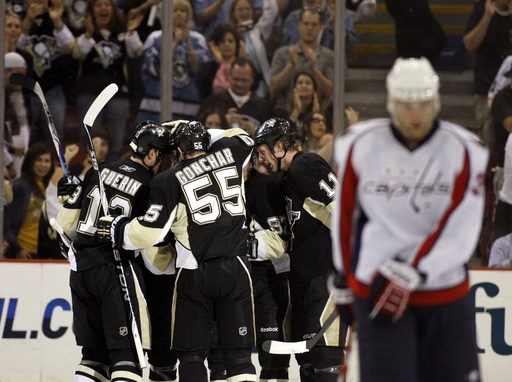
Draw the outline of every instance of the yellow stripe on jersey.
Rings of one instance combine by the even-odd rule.
[[[168,245],[156,247],[150,247],[145,249],[143,256],[159,271],[163,273],[166,273],[171,265],[175,256],[175,251],[172,245],[168,244]]]
[[[141,224],[138,220],[134,219],[127,226],[125,233],[125,240],[128,236],[128,241],[131,245],[126,249],[136,248],[134,249],[143,248],[147,248],[152,246],[160,241],[159,239],[162,234],[162,228],[153,228],[147,227]],[[126,239],[124,242],[126,243]]]
[[[303,209],[316,219],[322,222],[327,228],[331,229],[331,214],[333,203],[330,203],[327,207],[323,204],[313,200],[310,198],[306,198],[303,205]]]
[[[79,218],[81,209],[77,209],[61,208],[56,218],[57,221],[63,229],[65,233],[71,236],[71,230],[73,226]]]

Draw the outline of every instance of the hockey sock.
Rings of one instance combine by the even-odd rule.
[[[165,367],[157,367],[150,365],[149,380],[151,382],[158,382],[162,381],[171,382],[177,382],[177,365]]]
[[[130,361],[120,361],[114,364],[111,378],[111,382],[142,382],[143,380],[142,375],[142,371],[139,366],[135,363]]]
[[[179,357],[179,378],[180,382],[207,382],[208,380],[206,367],[204,365],[204,358],[199,356],[194,355]]]
[[[110,380],[110,375],[108,366],[102,363],[94,361],[88,360],[82,360],[80,364],[76,368],[74,382],[88,382],[92,381],[99,382],[106,382]]]
[[[340,375],[340,370],[341,366],[332,366],[334,367],[330,367],[319,369],[314,368],[315,376],[315,382],[337,382]]]
[[[210,382],[225,382],[227,378],[227,371],[225,370],[210,370]]]
[[[288,368],[262,368],[262,369],[260,373],[260,382],[287,382],[288,380]]]
[[[304,365],[300,365],[299,371],[300,377],[300,381],[303,382],[315,382],[314,368],[313,368],[312,364],[302,364]]]

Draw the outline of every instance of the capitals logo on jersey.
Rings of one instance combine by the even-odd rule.
[[[37,36],[33,35],[27,41],[23,48],[26,51],[33,57],[33,68],[38,77],[42,77],[45,71],[49,69],[53,60],[60,56],[60,51],[57,45],[56,39],[47,35]]]

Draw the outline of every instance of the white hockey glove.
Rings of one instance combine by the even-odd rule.
[[[330,275],[328,279],[328,289],[331,294],[336,305],[336,308],[341,319],[341,321],[347,325],[352,325],[354,322],[354,308],[353,304],[354,300],[354,296],[352,290],[348,288],[346,277],[343,275],[336,273]]]
[[[377,275],[371,286],[371,291],[370,300],[372,304],[372,309],[369,315],[370,319],[382,319],[388,321],[395,322],[401,318],[407,306],[411,291],[413,291],[424,281],[425,277],[418,272],[415,268],[408,264],[398,260],[388,259],[379,267]]]
[[[100,217],[98,222],[97,231],[98,238],[100,242],[111,242],[115,248],[122,249],[122,243],[124,232],[124,228],[127,223],[129,223],[130,219],[129,217],[125,215],[116,216],[110,215]]]

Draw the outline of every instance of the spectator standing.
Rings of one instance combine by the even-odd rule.
[[[239,35],[234,27],[229,24],[221,24],[215,28],[211,35],[208,45],[214,60],[202,64],[197,74],[196,80],[201,102],[213,94],[219,93],[229,88],[229,71],[234,60],[238,57],[244,57],[244,47]]]
[[[491,251],[489,257],[488,267],[495,268],[508,268],[512,267],[512,233],[502,236],[495,240],[492,246]]]
[[[334,51],[334,41],[335,5],[335,1],[315,0],[304,0],[302,9],[296,9],[289,13],[283,24],[282,39],[282,45],[288,45],[296,43],[300,40],[300,33],[297,26],[300,20],[300,14],[303,9],[310,9],[315,10],[321,13],[321,23],[323,27],[317,38],[319,44]],[[345,53],[344,60],[346,64],[355,51],[358,39],[355,29],[353,19],[350,13],[346,11],[345,16]]]
[[[495,144],[495,148],[494,152],[496,161],[495,187],[494,191],[497,199],[494,212],[493,231],[493,240],[512,232],[512,141],[510,133],[512,130],[512,85],[509,84],[495,95],[491,108],[491,113],[494,126]],[[512,75],[512,71],[508,71],[507,76]]]
[[[321,96],[318,90],[317,83],[311,73],[307,72],[298,72],[293,79],[292,92],[289,98],[286,111],[288,115],[289,120],[294,123],[297,129],[297,135],[301,138],[304,134],[303,126],[304,122],[304,117],[308,114],[314,112],[320,112],[324,110]]]
[[[216,107],[224,110],[228,124],[232,127],[241,127],[252,135],[260,123],[268,117],[268,102],[250,90],[254,88],[255,80],[255,69],[250,60],[246,58],[236,58],[232,64],[230,69],[229,82],[230,85],[228,89],[216,94],[213,94],[204,101],[201,105],[200,113],[207,108]]]
[[[13,52],[17,50],[17,44],[21,35],[22,31],[21,26],[22,20],[20,16],[16,14],[12,13],[7,13],[5,16],[5,52]]]
[[[194,119],[199,109],[199,94],[196,83],[196,76],[200,66],[206,62],[211,61],[211,56],[205,38],[198,32],[191,30],[193,13],[190,2],[186,0],[178,0],[173,3],[173,60],[172,64],[173,82],[173,92],[172,113],[173,119]],[[140,105],[139,113],[137,117],[137,122],[149,119],[158,120],[160,111],[160,67],[162,31],[158,30],[150,34],[144,44],[142,72],[142,78],[144,83],[145,93]]]
[[[474,124],[473,128],[487,143],[491,148],[493,143],[487,138],[490,121],[487,100],[488,91],[504,59],[512,53],[512,41],[509,37],[512,33],[511,5],[509,0],[478,0],[469,18],[463,38],[463,42],[467,52],[471,54],[475,53],[476,57],[474,72],[473,89],[475,95],[474,100]]]
[[[334,76],[334,53],[331,49],[321,46],[318,42],[318,36],[322,29],[322,25],[321,21],[322,13],[315,8],[307,8],[301,10],[299,20],[297,26],[300,36],[299,42],[279,48],[274,54],[271,65],[271,84],[276,103],[275,107],[284,109],[287,101],[292,93],[292,79],[298,72],[305,71],[310,73],[314,78],[318,86],[319,93],[324,100],[331,100],[334,90],[333,84]]]
[[[398,58],[387,77],[387,106],[391,119],[374,119],[354,124],[335,144],[335,157],[338,169],[335,212],[333,216],[334,265],[345,277],[355,296],[353,304],[359,341],[360,379],[367,382],[394,381],[480,381],[477,350],[474,300],[469,293],[468,262],[474,252],[481,229],[485,198],[484,180],[489,153],[480,139],[460,126],[436,119],[440,108],[438,77],[427,59]],[[350,311],[349,301],[340,302],[339,310],[348,316]],[[340,279],[339,288],[348,293],[347,287]]]
[[[5,130],[4,143],[12,157],[14,166],[16,170],[17,178],[21,173],[21,168],[24,156],[29,146],[30,136],[30,132],[27,115],[27,110],[21,86],[10,84],[9,78],[13,73],[26,74],[27,68],[27,64],[24,58],[18,52],[10,52],[5,54],[4,69],[5,109],[5,116],[4,121]]]
[[[63,21],[63,0],[52,0],[50,7],[48,0],[28,0],[28,7],[22,23],[22,34],[18,42],[18,47],[32,57],[29,63],[28,74],[39,82],[46,98],[54,123],[59,134],[63,135],[63,124],[66,106],[66,100],[63,86],[66,70],[66,63],[71,59],[70,55],[76,39]],[[51,142],[51,137],[48,129],[44,111],[37,96],[32,93],[30,97],[31,103],[31,132],[30,136],[31,142]]]
[[[208,41],[214,29],[219,25],[229,23],[229,13],[232,2],[232,0],[196,0],[194,3],[195,18],[198,29],[205,37]],[[253,3],[257,13],[257,18],[262,14],[264,6],[264,0],[254,0]]]
[[[270,64],[265,44],[269,38],[276,18],[278,13],[278,8],[275,0],[264,0],[264,5],[263,12],[259,18],[253,3],[249,0],[233,0],[230,10],[230,24],[234,26],[237,30],[244,42],[246,57],[251,60],[255,68],[257,81],[256,94],[260,97],[270,99],[271,94],[270,77]]]
[[[109,153],[109,159],[119,159],[124,141],[125,131],[129,113],[129,101],[127,91],[127,79],[125,75],[125,65],[130,58],[134,58],[141,55],[142,49],[142,43],[136,30],[142,20],[143,16],[139,15],[125,23],[118,10],[115,0],[88,0],[86,14],[86,31],[77,39],[77,43],[73,52],[73,57],[80,62],[80,71],[76,98],[77,112],[80,122],[84,118],[88,109],[95,99],[108,84],[113,83],[118,85],[119,91],[107,104],[97,117],[96,122],[106,126],[114,139]],[[86,140],[85,134],[81,128],[81,143],[85,145]]]
[[[428,0],[385,0],[385,4],[388,12],[395,21],[395,37],[397,53],[398,57],[413,57],[418,58],[424,56],[433,64],[435,63],[440,54],[445,42],[445,33],[438,21],[435,19],[431,11]]]
[[[21,169],[21,177],[13,182],[13,200],[9,205],[5,206],[4,215],[10,218],[4,220],[4,238],[10,245],[5,257],[11,258],[26,259],[42,257],[38,247],[40,222],[45,196],[45,190],[54,171],[54,167],[50,149],[47,144],[42,142],[31,145],[26,154]]]

